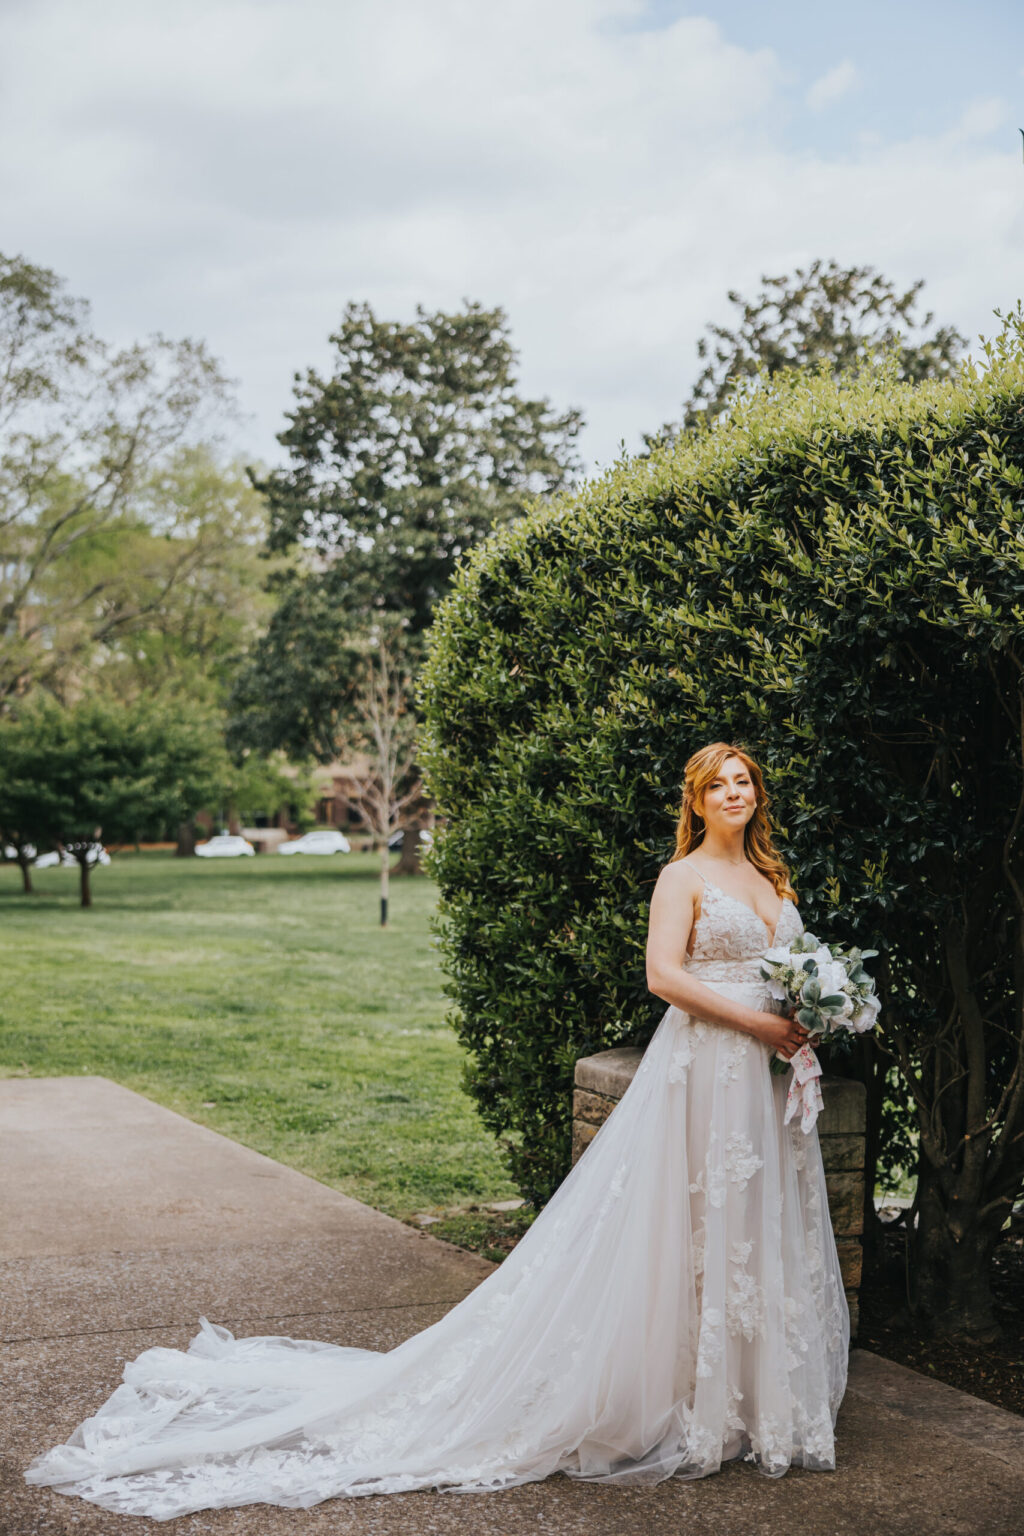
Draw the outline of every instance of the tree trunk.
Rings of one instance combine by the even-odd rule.
[[[179,825],[175,857],[190,857],[194,855],[196,843],[195,826],[190,822],[184,822]]]
[[[418,824],[404,829],[399,861],[391,871],[392,876],[409,875],[421,874],[420,851],[422,845],[420,841],[420,828]]]
[[[382,841],[381,852],[380,899],[380,923],[382,927],[386,927],[388,922],[389,875],[390,871],[390,853],[386,838]]]
[[[1000,1332],[995,1316],[990,1280],[992,1258],[1000,1233],[998,1217],[987,1222],[971,1221],[968,1215],[961,1231],[955,1230],[949,1214],[950,1193],[925,1157],[920,1158],[918,1196],[918,1227],[912,1238],[912,1305],[916,1318],[934,1333],[942,1335],[966,1335],[983,1340],[993,1340]],[[958,1199],[954,1188],[951,1199]]]
[[[31,876],[31,862],[19,849],[18,858],[18,863],[21,870],[23,885],[23,894],[28,895],[33,894],[33,888]]]
[[[89,908],[92,904],[90,877],[91,871],[88,856],[79,858],[80,870],[80,905],[84,908]]]

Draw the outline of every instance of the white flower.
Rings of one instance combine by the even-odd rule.
[[[840,993],[847,978],[846,969],[838,962],[830,960],[819,967],[819,977],[824,995]]]
[[[762,972],[766,996],[774,1001],[818,1008],[818,999],[837,996],[841,1001],[827,1011],[827,1017],[822,1027],[825,1033],[847,1030],[865,1032],[873,1027],[881,1008],[873,993],[873,983],[865,976],[857,982],[851,979],[849,967],[859,964],[860,951],[838,948],[834,952],[812,934],[804,932],[795,943],[797,947],[792,949],[779,945],[767,950],[762,960]],[[804,989],[811,982],[812,1004],[804,1000]],[[811,973],[805,968],[809,961],[813,967]]]
[[[764,957],[768,963],[776,965],[792,966],[793,962],[793,955],[789,948],[784,946],[768,949]]]
[[[871,993],[863,1002],[851,1019],[851,1028],[857,1032],[865,1032],[872,1029],[880,1013],[880,1003],[878,997]]]

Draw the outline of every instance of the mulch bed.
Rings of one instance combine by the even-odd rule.
[[[1024,1414],[1024,1236],[1006,1237],[996,1250],[992,1280],[997,1320],[1003,1332],[997,1342],[985,1344],[966,1339],[940,1339],[929,1335],[916,1326],[907,1308],[904,1236],[901,1228],[883,1231],[880,1266],[860,1290],[860,1328],[855,1344],[1017,1414]]]

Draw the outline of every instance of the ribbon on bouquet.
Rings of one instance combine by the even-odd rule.
[[[795,1116],[799,1108],[801,1115],[801,1129],[806,1135],[813,1128],[819,1112],[823,1107],[823,1098],[819,1081],[822,1075],[822,1067],[813,1049],[805,1043],[788,1061],[794,1072],[789,1087],[783,1123],[788,1124]]]

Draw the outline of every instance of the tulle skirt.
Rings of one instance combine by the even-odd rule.
[[[785,1079],[770,1074],[770,1050],[737,1031],[697,1021],[669,1007],[630,1087],[579,1161],[507,1259],[444,1318],[386,1353],[280,1337],[237,1338],[204,1320],[187,1352],[153,1347],[125,1367],[123,1386],[67,1442],[34,1460],[26,1477],[120,1513],[167,1519],[196,1510],[254,1503],[305,1508],[328,1498],[425,1489],[479,1493],[542,1479],[555,1472],[602,1482],[653,1483],[670,1476],[701,1478],[741,1455],[772,1477],[794,1464],[825,1471],[835,1467],[834,1422],[846,1384],[849,1318],[829,1215],[817,1132],[784,1125]],[[718,984],[717,990],[760,1006],[757,986]]]

